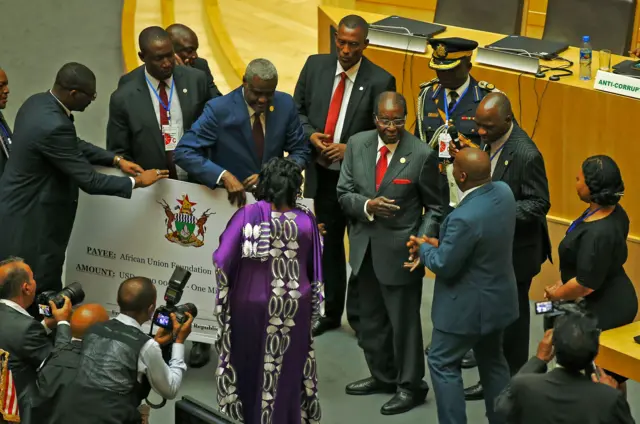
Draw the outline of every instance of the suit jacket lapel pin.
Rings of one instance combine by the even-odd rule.
[[[274,111],[274,107],[272,104],[269,108],[269,111],[272,112]]]
[[[507,166],[509,162],[507,159],[504,164],[506,166]]]
[[[359,88],[360,91],[363,91],[364,89],[363,85],[362,87],[361,85]]]
[[[406,159],[403,157],[400,158],[400,163],[403,164],[406,162]]]
[[[184,92],[185,94],[188,92],[187,88],[184,88],[183,90],[183,94]]]

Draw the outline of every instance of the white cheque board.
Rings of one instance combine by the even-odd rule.
[[[214,341],[216,322],[213,315],[215,303],[215,275],[211,257],[218,245],[220,235],[237,208],[229,204],[226,191],[222,189],[211,190],[204,186],[172,180],[164,180],[148,188],[134,190],[131,199],[81,194],[74,226],[67,252],[65,271],[65,283],[81,282],[86,294],[85,303],[100,303],[113,315],[117,314],[117,288],[122,281],[133,276],[144,276],[152,279],[158,291],[158,306],[165,304],[163,299],[167,283],[175,267],[179,265],[192,273],[180,303],[192,302],[198,307],[198,314],[189,340],[210,343]],[[100,168],[99,172],[117,175],[121,173],[115,169]],[[311,206],[306,198],[304,204]],[[250,195],[249,202],[255,201]]]

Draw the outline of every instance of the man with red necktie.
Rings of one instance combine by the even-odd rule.
[[[424,402],[429,388],[423,379],[425,372],[420,312],[424,268],[405,264],[408,257],[406,244],[411,235],[438,236],[443,210],[438,183],[438,154],[416,137],[405,131],[406,103],[402,95],[394,92],[381,93],[375,109],[376,130],[359,133],[349,140],[341,169],[337,190],[338,200],[346,216],[352,222],[349,232],[350,254],[349,262],[358,281],[360,322],[358,338],[372,376],[347,385],[346,392],[352,395],[366,395],[378,393],[396,394],[382,407],[381,414],[388,415],[403,413]]]
[[[383,91],[396,91],[396,82],[393,76],[364,57],[363,53],[367,46],[368,23],[360,16],[348,15],[340,21],[335,37],[335,53],[313,55],[309,57],[299,77],[294,94],[305,135],[313,147],[313,159],[305,171],[305,197],[314,199],[315,211],[318,221],[324,223],[328,234],[324,237],[323,270],[325,289],[325,317],[314,323],[313,332],[315,336],[340,327],[345,305],[345,296],[347,289],[347,275],[344,240],[344,235],[347,221],[339,205],[336,194],[336,187],[345,150],[350,137],[360,132],[374,129],[373,112],[376,99]],[[356,281],[352,277],[349,281],[349,290],[347,302],[347,316],[350,326],[357,330],[358,321]]]

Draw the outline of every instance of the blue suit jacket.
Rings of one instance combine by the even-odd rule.
[[[447,217],[441,226],[438,249],[424,242],[420,249],[420,257],[424,264],[436,275],[432,313],[433,326],[438,330],[456,334],[487,334],[504,328],[518,317],[517,285],[512,262],[512,248],[515,229],[516,211],[516,201],[509,186],[502,182],[491,182],[480,187],[468,194],[459,205]]]
[[[181,139],[174,153],[175,163],[199,181],[212,189],[216,187],[219,177],[223,170],[230,172],[241,181],[250,176],[259,173],[263,163],[274,157],[282,157],[284,152],[288,152],[291,158],[302,167],[306,166],[311,152],[298,116],[293,98],[288,94],[276,91],[271,103],[266,112],[266,128],[263,161],[259,162],[255,149],[249,113],[242,92],[242,86],[226,95],[210,100],[206,105],[202,114]]]

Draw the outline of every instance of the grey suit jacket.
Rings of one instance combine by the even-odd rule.
[[[41,323],[30,317],[23,314],[4,304],[0,304],[0,349],[7,351],[9,355],[9,367],[12,372],[18,396],[18,403],[22,424],[35,424],[41,422],[35,415],[34,407],[38,404],[38,390],[36,385],[37,375],[37,370],[54,349],[54,344],[47,335],[45,330]],[[61,346],[71,341],[71,330],[69,325],[60,325],[56,332],[55,346]]]
[[[411,235],[426,234],[433,237],[437,236],[443,211],[438,186],[438,169],[436,153],[414,136],[405,131],[394,153],[379,189],[375,189],[375,175],[378,139],[378,134],[376,130],[360,132],[349,139],[344,159],[341,168],[337,191],[339,202],[345,214],[353,221],[349,231],[350,253],[350,264],[354,273],[358,273],[367,250],[370,245],[376,275],[382,284],[391,285],[402,285],[421,280],[424,275],[422,268],[413,272],[403,268],[403,263],[409,258],[406,244]],[[365,201],[381,196],[395,200],[400,209],[393,218],[384,218],[376,217],[371,222],[365,213]]]
[[[504,182],[490,182],[469,193],[447,217],[440,228],[439,248],[424,242],[420,249],[421,261],[436,275],[432,313],[433,327],[440,331],[464,335],[485,335],[505,328],[518,317],[517,286],[511,255],[516,219],[516,204],[513,194]]]
[[[109,120],[107,126],[107,149],[135,162],[145,169],[166,169],[166,155],[163,140],[144,72],[144,65],[121,77],[118,88],[111,96],[109,110]],[[212,97],[206,80],[206,76],[202,71],[185,66],[176,66],[173,73],[176,92],[178,96],[183,117],[183,125],[185,133],[201,114],[207,101]]]

